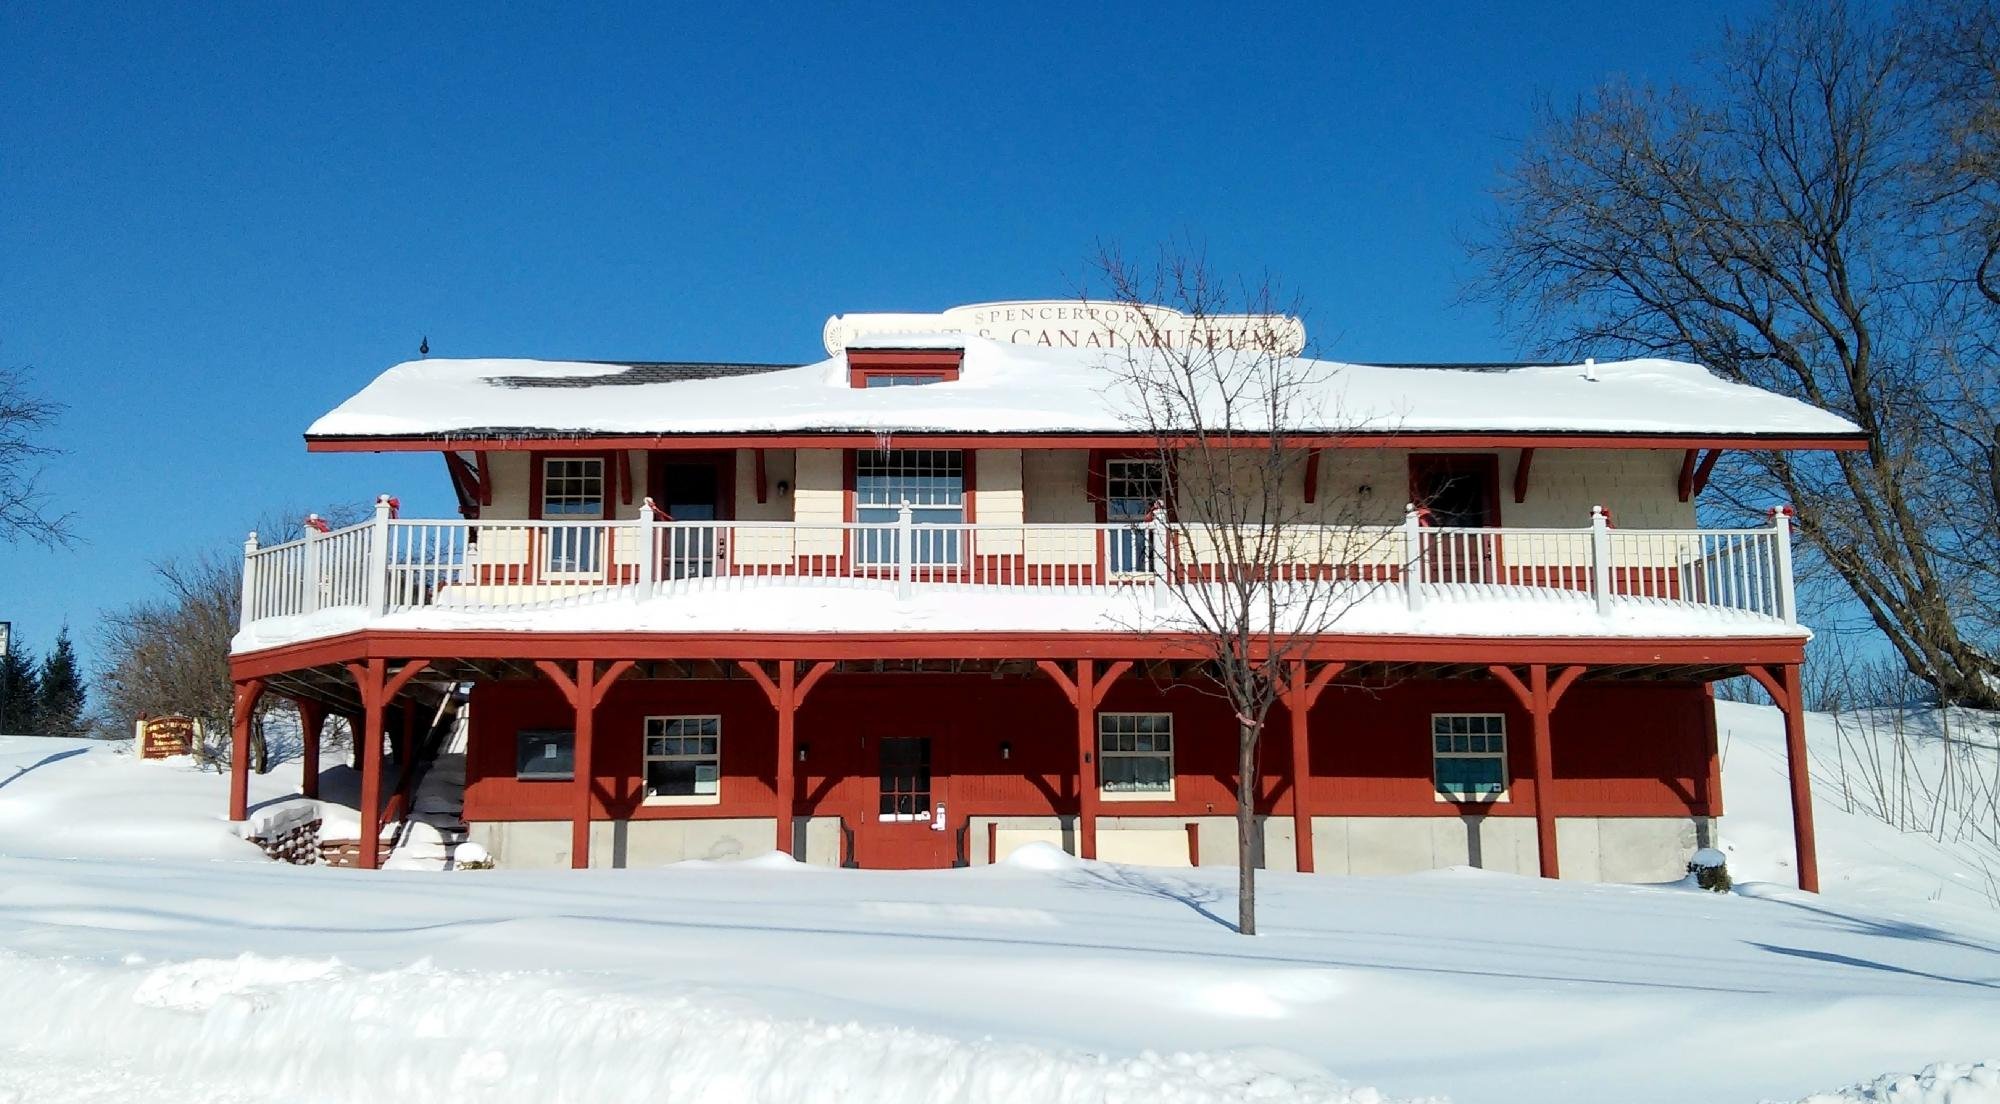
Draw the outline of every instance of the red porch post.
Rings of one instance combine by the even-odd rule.
[[[251,679],[236,683],[232,704],[231,781],[229,801],[229,817],[233,822],[247,819],[250,730],[256,708],[266,685],[263,679]]]
[[[1291,802],[1295,841],[1295,868],[1301,873],[1311,873],[1314,869],[1311,816],[1304,793],[1310,774],[1308,720],[1311,709],[1328,683],[1344,669],[1345,663],[1335,662],[1323,664],[1309,676],[1307,662],[1300,660],[1291,662],[1290,679],[1284,698],[1290,721],[1292,764],[1292,793]]]
[[[371,658],[362,663],[348,663],[349,671],[355,679],[363,707],[363,724],[354,735],[357,745],[361,784],[357,865],[362,869],[375,869],[379,864],[379,840],[381,828],[381,770],[386,659]]]
[[[300,699],[295,702],[299,718],[302,744],[301,753],[302,775],[300,792],[303,797],[316,799],[319,795],[320,744],[327,712],[325,704],[308,699]]]
[[[1534,664],[1529,666],[1529,681],[1525,686],[1515,672],[1502,664],[1488,668],[1494,677],[1507,686],[1530,713],[1532,722],[1535,807],[1539,872],[1544,878],[1559,878],[1559,873],[1552,763],[1551,713],[1562,696],[1587,668],[1580,666],[1567,667],[1550,684],[1547,664]]]
[[[1762,685],[1784,714],[1787,764],[1792,810],[1798,885],[1804,891],[1818,893],[1819,886],[1802,695],[1802,666],[1796,663],[1783,665],[1775,677],[1767,667],[1747,666],[1746,671]]]
[[[574,712],[573,781],[574,791],[572,821],[571,864],[573,869],[588,869],[590,854],[590,831],[594,809],[594,713],[613,683],[634,666],[634,661],[616,661],[600,675],[595,660],[578,660],[574,681],[553,661],[537,660],[536,665],[557,687],[571,704]]]
[[[760,661],[742,660],[738,665],[759,684],[774,708],[777,721],[777,759],[774,775],[776,827],[775,848],[788,856],[794,853],[794,825],[796,790],[796,712],[810,691],[835,665],[832,661],[817,661],[800,680],[794,660],[777,661],[775,682]]]
[[[1051,677],[1074,705],[1076,711],[1078,752],[1078,806],[1077,847],[1079,858],[1096,858],[1095,821],[1099,800],[1095,754],[1097,709],[1112,684],[1133,666],[1132,661],[1119,661],[1108,665],[1101,678],[1097,674],[1094,661],[1080,658],[1076,663],[1076,677],[1072,680],[1057,662],[1046,660],[1037,661],[1039,668]]]
[[[380,840],[383,817],[382,780],[382,747],[385,708],[408,683],[429,666],[429,660],[408,660],[393,676],[387,672],[387,659],[378,657],[346,665],[356,684],[363,706],[363,725],[354,735],[359,743],[359,764],[362,776],[358,865],[361,869],[376,869],[379,865]]]

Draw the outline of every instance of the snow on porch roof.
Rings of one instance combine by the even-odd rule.
[[[845,354],[802,366],[575,362],[504,359],[422,360],[397,364],[308,428],[309,442],[479,439],[850,433],[1116,435],[1135,432],[1119,387],[1106,351],[1015,345],[955,334],[898,336],[871,343],[870,348],[965,349],[960,378],[921,386],[853,388]],[[1357,434],[1523,433],[1797,439],[1853,439],[1860,431],[1845,419],[1788,397],[1722,380],[1696,364],[1647,359],[1596,364],[1592,372],[1578,365],[1423,367],[1312,362],[1306,366],[1322,381],[1321,424],[1297,424],[1299,433]]]

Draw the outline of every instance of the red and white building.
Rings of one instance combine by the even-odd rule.
[[[1036,839],[1091,857],[1163,864],[1234,863],[1235,721],[1223,702],[1198,690],[1200,647],[1159,617],[1198,556],[1150,534],[1156,442],[1120,414],[1101,346],[1117,332],[1081,303],[1001,303],[924,316],[841,316],[826,326],[827,359],[804,365],[425,360],[394,366],[307,431],[311,451],[435,452],[459,502],[457,519],[402,518],[386,498],[363,524],[246,552],[243,623],[232,654],[240,747],[261,694],[296,699],[310,727],[341,713],[361,732],[363,839],[407,813],[415,730],[451,688],[470,684],[463,819],[500,866],[637,866],[783,850],[811,863],[903,868],[985,863]],[[1699,529],[1695,503],[1723,451],[1862,448],[1852,424],[1795,400],[1722,381],[1695,365],[1638,361],[1577,366],[1326,365],[1344,423],[1296,428],[1299,507],[1361,512],[1381,530],[1361,563],[1326,565],[1362,581],[1350,612],[1296,660],[1261,754],[1262,863],[1269,868],[1375,874],[1456,865],[1604,880],[1674,878],[1723,815],[1711,683],[1748,673],[1788,712],[1802,885],[1815,883],[1798,695],[1806,632],[1795,616],[1787,513],[1752,529]],[[231,815],[245,817],[245,756],[238,753]]]

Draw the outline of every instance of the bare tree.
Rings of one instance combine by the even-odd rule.
[[[67,543],[72,539],[69,514],[53,512],[49,497],[41,488],[39,463],[59,451],[43,442],[61,411],[60,405],[34,394],[24,371],[0,368],[0,542],[17,543],[26,539],[49,547]]]
[[[226,551],[208,551],[156,561],[152,568],[162,594],[108,613],[101,624],[99,648],[105,666],[98,679],[99,724],[110,733],[128,732],[138,718],[174,714],[199,719],[206,737],[198,753],[206,762],[227,762],[234,691],[228,668],[230,648],[240,623],[242,559],[235,548]],[[251,768],[262,774],[272,766],[264,719],[272,710],[287,708],[274,694],[265,696],[252,729]],[[278,542],[300,537],[305,511],[269,515],[258,528]],[[325,512],[330,524],[339,527],[361,517],[362,509],[345,505]]]
[[[1556,355],[1662,355],[1698,361],[1724,377],[1793,395],[1851,418],[1870,438],[1863,452],[1741,452],[1721,490],[1739,504],[1781,493],[1798,507],[1808,564],[1834,573],[1908,668],[1948,702],[2000,707],[2000,668],[1989,610],[2000,597],[2000,569],[1988,516],[1968,513],[1967,491],[1989,481],[1995,385],[1989,237],[1974,230],[1992,185],[1948,187],[1937,171],[1950,127],[1912,11],[1864,16],[1834,5],[1783,4],[1768,21],[1725,34],[1703,92],[1607,86],[1568,110],[1550,110],[1508,177],[1499,221],[1480,249],[1490,268],[1480,290],[1506,303]]]
[[[1236,805],[1239,880],[1238,931],[1254,935],[1261,740],[1271,708],[1287,695],[1296,662],[1373,586],[1348,565],[1372,564],[1392,527],[1364,525],[1358,497],[1331,494],[1309,502],[1304,490],[1311,451],[1296,444],[1297,434],[1311,432],[1333,440],[1347,424],[1337,398],[1337,366],[1297,356],[1296,309],[1269,280],[1232,293],[1197,254],[1166,248],[1144,269],[1103,248],[1094,262],[1122,324],[1136,329],[1132,344],[1117,344],[1109,358],[1129,423],[1152,439],[1151,463],[1125,477],[1124,500],[1157,489],[1149,519],[1113,548],[1111,569],[1160,573],[1167,606],[1146,624],[1149,631],[1182,634],[1201,650],[1207,677],[1196,685],[1225,699],[1237,722]]]

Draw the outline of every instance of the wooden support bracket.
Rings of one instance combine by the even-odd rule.
[[[1532,448],[1522,448],[1520,452],[1513,480],[1513,499],[1516,504],[1524,503],[1529,485],[1530,474],[1536,450]]]

